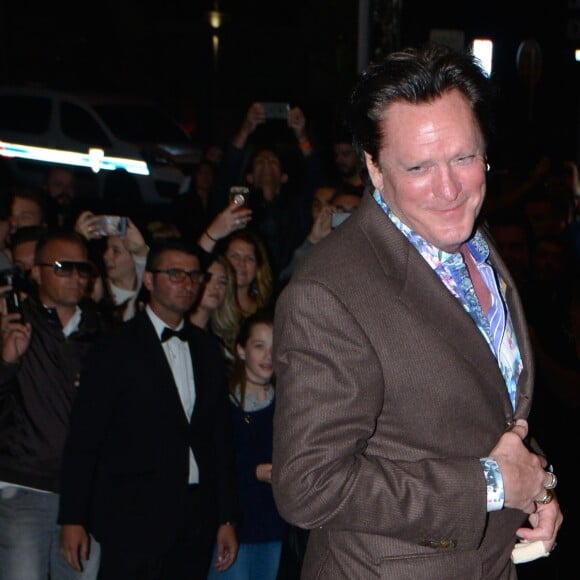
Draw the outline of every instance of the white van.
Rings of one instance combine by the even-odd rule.
[[[39,185],[50,164],[74,166],[80,182],[93,190],[89,194],[102,200],[114,194],[114,184],[121,182],[126,186],[133,187],[145,205],[165,204],[188,188],[190,167],[199,161],[200,152],[189,136],[172,117],[153,102],[143,99],[94,94],[76,94],[53,90],[22,87],[0,87],[0,171],[19,181]]]

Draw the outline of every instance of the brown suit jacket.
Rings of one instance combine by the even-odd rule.
[[[274,361],[278,387],[274,437],[273,490],[281,514],[292,523],[311,530],[302,578],[356,579],[379,578],[421,580],[513,579],[516,571],[510,560],[516,530],[526,519],[525,513],[510,509],[486,513],[486,484],[478,458],[486,457],[515,417],[527,417],[530,409],[533,379],[531,347],[521,306],[512,279],[493,247],[489,259],[508,286],[507,298],[524,363],[514,413],[496,360],[473,321],[420,255],[381,210],[369,194],[350,219],[312,249],[277,301],[274,335]]]

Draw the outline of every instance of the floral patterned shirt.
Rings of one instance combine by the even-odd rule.
[[[514,408],[518,380],[523,367],[520,351],[505,297],[506,285],[487,261],[489,254],[489,247],[479,230],[466,244],[492,299],[491,309],[485,314],[480,304],[461,252],[451,254],[435,247],[403,223],[391,210],[376,189],[372,196],[393,223],[417,250],[438,276],[446,287],[458,300],[477,326],[495,357],[505,382],[512,406]],[[500,510],[503,505],[504,495],[503,483],[497,463],[492,458],[481,458],[481,463],[488,486],[488,511]]]

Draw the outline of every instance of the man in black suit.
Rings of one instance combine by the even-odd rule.
[[[224,362],[217,343],[183,319],[196,299],[203,278],[198,257],[180,241],[163,241],[149,251],[143,281],[150,297],[146,310],[107,336],[91,353],[83,374],[73,412],[63,462],[60,513],[62,554],[74,568],[80,569],[80,559],[88,547],[88,531],[102,544],[101,580],[188,580],[207,577],[214,542],[218,547],[217,569],[224,570],[233,563],[238,548],[233,524],[238,514],[233,443],[229,416]]]

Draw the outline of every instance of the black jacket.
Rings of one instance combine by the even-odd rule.
[[[103,328],[102,321],[92,302],[81,303],[82,315],[79,329],[67,338],[63,334],[61,325],[55,310],[46,308],[29,298],[22,305],[24,319],[31,323],[32,331],[30,345],[17,364],[0,363],[0,480],[48,491],[58,491],[58,484],[61,458],[69,422],[69,416],[86,353]]]
[[[159,339],[147,314],[143,312],[103,337],[90,355],[71,417],[71,427],[64,455],[59,524],[82,524],[101,542],[125,549],[163,552],[173,541],[184,509],[188,485],[189,449],[192,449],[199,468],[199,491],[204,513],[200,513],[198,523],[214,537],[218,523],[239,520],[235,470],[234,447],[223,356],[215,340],[199,329],[189,325],[189,343],[194,371],[196,398],[191,420],[186,417],[172,373]]]

